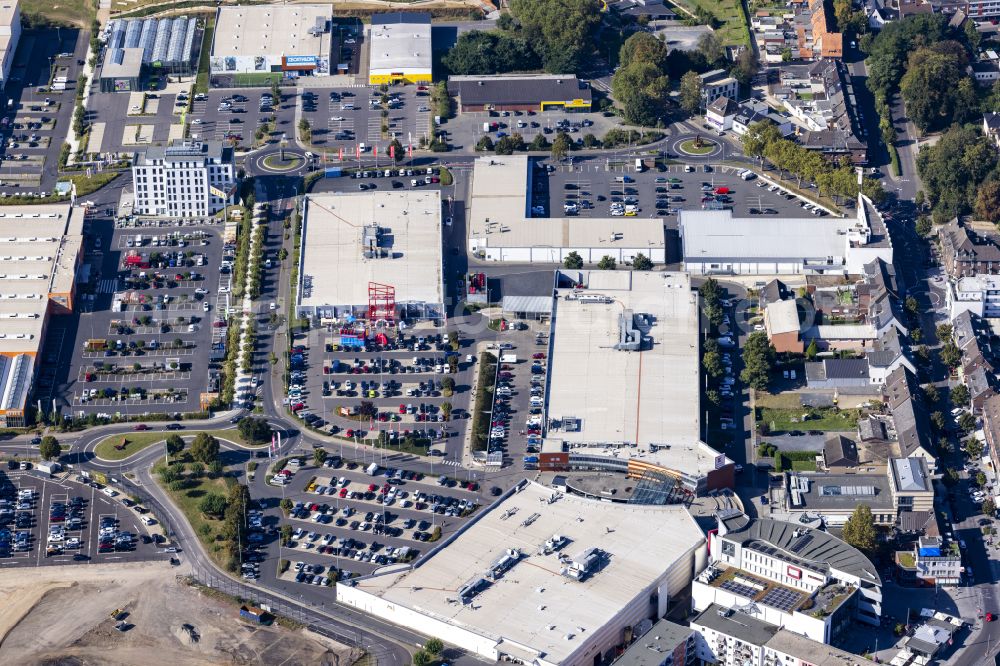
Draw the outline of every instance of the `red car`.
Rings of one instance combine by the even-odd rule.
[[[400,404],[398,413],[401,414],[405,414],[406,412],[406,407],[404,404]]]
[[[304,408],[304,403],[300,402],[296,402],[291,406],[292,412],[296,412]]]
[[[345,433],[345,435],[349,438],[355,437],[354,436],[354,430],[352,429],[347,429]]]
[[[319,505],[317,503],[313,503],[308,507],[310,511],[316,511],[319,509]]]
[[[135,431],[145,431],[149,430],[149,426],[145,424],[138,424],[133,427],[134,432]]]
[[[985,616],[985,621],[988,622],[993,622],[995,619],[995,615],[992,613],[986,613]]]
[[[339,493],[340,498],[346,498],[348,491],[346,488],[342,488]]]
[[[539,353],[534,353],[532,356],[533,359],[543,359],[546,357],[545,353],[537,352]]]
[[[466,484],[466,489],[470,491],[474,491],[478,489],[478,484],[475,482],[470,482]]]
[[[369,484],[368,488],[368,492],[372,492],[376,491],[377,487],[379,487],[375,484]]]

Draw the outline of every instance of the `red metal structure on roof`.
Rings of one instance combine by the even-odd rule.
[[[378,322],[383,321],[389,325],[395,325],[395,291],[393,286],[373,282],[369,282],[368,287],[369,298],[368,313],[369,324],[374,325]]]

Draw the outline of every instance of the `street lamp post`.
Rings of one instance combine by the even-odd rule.
[[[287,145],[287,133],[283,133],[281,137],[279,145],[280,147],[280,161],[284,162],[285,158],[284,154],[284,150]]]

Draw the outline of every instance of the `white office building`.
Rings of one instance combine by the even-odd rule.
[[[962,312],[970,312],[981,318],[1000,318],[1000,275],[979,274],[974,276],[966,276],[950,282],[946,286],[946,302],[949,314],[952,320],[956,319]]]
[[[135,192],[134,213],[141,216],[176,217],[201,217],[217,213],[234,200],[236,179],[232,148],[216,141],[196,142],[185,141],[168,147],[152,147],[135,155],[132,169]]]

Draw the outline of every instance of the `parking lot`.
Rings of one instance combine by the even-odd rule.
[[[285,547],[274,543],[262,549],[267,553],[267,564],[261,567],[261,578],[276,577],[278,560],[289,560],[290,568],[279,578],[298,593],[304,585],[322,585],[315,579],[336,570],[342,578],[369,573],[379,566],[412,559],[429,549],[431,544],[460,528],[464,521],[477,510],[483,500],[477,493],[479,486],[451,478],[390,469],[377,464],[375,468],[354,462],[343,463],[338,455],[332,453],[322,466],[314,467],[289,461],[284,468],[289,480],[280,493],[267,502],[268,508],[260,520],[262,532],[279,524],[288,524],[292,530],[291,539]],[[287,518],[277,506],[277,497],[287,498],[294,504]],[[448,474],[453,468],[442,466],[441,470]],[[278,493],[276,486],[268,492]]]
[[[44,363],[38,386],[39,395],[56,398],[60,407],[67,406],[74,414],[139,415],[149,412],[197,412],[200,393],[218,389],[217,367],[212,364],[220,360],[223,352],[215,347],[225,340],[234,247],[224,248],[221,225],[198,225],[115,228],[110,219],[92,218],[88,236],[85,261],[91,266],[90,282],[80,286],[78,315],[54,319],[42,355]]]
[[[302,116],[308,120],[312,128],[312,144],[321,149],[344,149],[345,157],[352,157],[355,144],[365,144],[368,151],[373,144],[385,145],[395,137],[402,145],[415,144],[429,132],[431,116],[429,91],[423,86],[394,86],[386,93],[387,101],[383,104],[383,93],[376,87],[363,86],[351,88],[305,88],[298,99],[302,107]],[[388,125],[388,134],[382,135],[382,124]],[[381,116],[384,108],[389,114],[385,117]]]
[[[638,173],[632,164],[614,169],[595,159],[569,165],[558,166],[544,178],[542,169],[537,168],[532,203],[537,217],[569,215],[584,217],[614,217],[613,204],[619,204],[621,216],[664,217],[668,228],[677,229],[677,213],[682,210],[700,210],[713,207],[729,208],[736,217],[757,216],[803,216],[809,214],[794,195],[770,188],[760,177],[745,181],[738,175],[741,170],[729,167],[670,165],[662,171],[650,168]]]
[[[193,95],[187,90],[177,91],[178,86],[173,84],[171,92],[151,92],[146,95],[117,93],[96,93],[91,96],[89,107],[91,121],[99,126],[99,145],[89,146],[91,152],[129,152],[153,144],[161,144],[184,138],[184,122],[190,139],[233,141],[236,146],[248,149],[254,145],[256,129],[266,122],[275,121],[275,127],[270,139],[276,140],[284,133],[292,137],[296,92],[292,89],[284,89],[280,100],[271,100],[269,104],[261,105],[261,97],[271,97],[270,89],[228,89],[212,90],[205,94]]]
[[[378,438],[377,431],[385,431],[390,453],[394,448],[401,452],[456,457],[460,452],[468,419],[475,358],[468,341],[459,340],[459,352],[451,354],[447,337],[433,329],[418,328],[382,344],[371,342],[364,348],[344,345],[338,329],[327,327],[310,330],[307,340],[293,355],[288,398],[289,407],[312,427],[357,441]],[[450,415],[445,415],[445,402],[450,406]],[[370,405],[369,412],[365,412],[362,403]]]
[[[26,472],[0,472],[0,567],[31,566],[90,562],[137,561],[157,556],[156,544],[142,523],[143,517],[149,513],[109,487],[70,480],[51,480]]]
[[[531,111],[499,112],[467,112],[459,114],[442,125],[441,129],[449,132],[450,142],[457,147],[471,151],[485,134],[495,141],[504,136],[520,134],[526,143],[530,143],[537,135],[543,135],[550,143],[560,131],[565,131],[575,143],[581,144],[585,135],[592,134],[599,140],[611,129],[623,127],[617,117],[606,117],[599,112],[585,113],[552,109],[541,112]],[[489,126],[489,130],[484,129],[484,124]]]
[[[86,52],[86,42],[79,39],[78,29],[25,30],[20,40],[8,81],[5,85],[2,104],[3,116],[0,120],[0,140],[2,147],[0,154],[0,196],[34,193],[51,194],[55,185],[60,150],[71,125],[77,76]],[[50,89],[50,67],[58,76],[66,79],[66,91]]]

